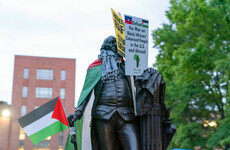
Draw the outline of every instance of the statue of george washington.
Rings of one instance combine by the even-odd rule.
[[[137,76],[135,80],[136,90],[135,92],[131,86],[131,81],[130,77],[125,75],[125,69],[124,71],[125,62],[123,58],[118,54],[117,50],[116,37],[110,36],[105,39],[101,47],[98,59],[91,64],[88,69],[84,85],[78,103],[76,111],[67,117],[71,126],[75,125],[76,135],[73,134],[71,142],[76,144],[75,149],[76,149],[81,150],[85,149],[100,150],[165,150],[170,142],[175,131],[175,128],[171,125],[171,121],[169,118],[169,109],[167,109],[164,102],[165,92],[165,82],[159,73],[154,68],[147,68],[141,76]],[[82,141],[85,126],[83,125],[85,120],[89,119],[83,115],[89,111],[86,108],[90,101],[92,103],[91,112],[90,133],[91,147],[86,149],[86,146],[90,145],[88,140],[87,145],[83,146]],[[133,92],[137,93],[135,102],[137,113],[134,113],[134,103]],[[74,148],[71,148],[67,140],[66,150],[74,149]]]

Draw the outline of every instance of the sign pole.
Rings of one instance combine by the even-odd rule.
[[[131,85],[132,95],[133,99],[134,109],[135,116],[137,116],[136,105],[136,88],[134,82],[134,76],[132,75],[130,75]],[[121,18],[122,17],[120,12],[118,12],[118,14]]]

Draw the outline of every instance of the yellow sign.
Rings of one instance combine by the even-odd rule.
[[[125,33],[124,22],[121,16],[120,16],[111,8],[113,18],[115,30],[116,35],[117,47],[118,53],[123,57],[125,57]]]

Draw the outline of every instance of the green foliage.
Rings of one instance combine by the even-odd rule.
[[[185,148],[185,149],[189,147],[193,147],[201,145],[204,141],[205,143],[205,139],[206,138],[202,137],[203,132],[202,130],[202,126],[198,123],[191,123],[189,124],[185,124],[183,125],[177,130],[176,135],[177,138],[175,138],[173,139],[173,143],[175,143],[175,145],[180,145],[180,148]],[[190,137],[192,138],[187,138]],[[171,146],[172,148],[172,145]]]
[[[220,122],[219,127],[218,127],[216,132],[212,134],[214,135],[212,136],[211,136],[207,142],[207,146],[211,148],[216,147],[226,147],[224,146],[230,143],[230,118],[227,118],[221,121]]]
[[[159,53],[157,57],[157,63],[155,65],[164,78],[167,85],[166,90],[166,104],[171,107],[171,116],[178,130],[170,146],[172,148],[189,148],[193,149],[198,147],[202,149],[225,148],[230,146],[230,71],[230,0],[170,0],[171,6],[166,13],[169,20],[169,24],[165,24],[160,28],[156,29],[152,34],[155,48],[159,49]],[[211,127],[204,127],[204,122],[214,120],[218,123],[217,128]]]

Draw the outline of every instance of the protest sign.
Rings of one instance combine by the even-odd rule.
[[[125,56],[125,37],[124,26],[124,22],[121,16],[120,16],[112,9],[111,8],[114,24],[116,36],[117,46],[118,53],[123,57]]]
[[[131,16],[125,15],[125,56],[126,62],[125,71],[126,75],[141,75],[144,69],[145,70],[148,66],[148,31],[149,33],[148,26],[148,20]]]

